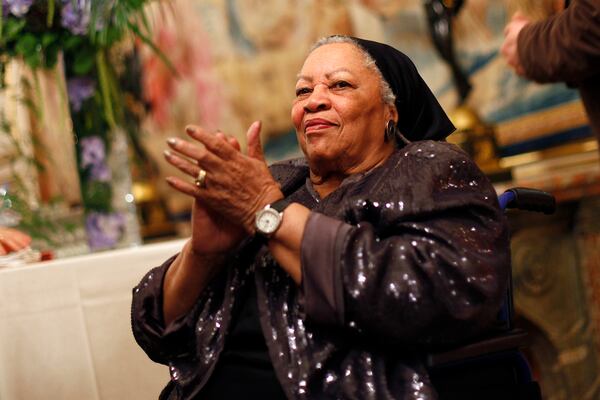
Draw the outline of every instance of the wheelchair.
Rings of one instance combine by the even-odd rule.
[[[539,384],[533,379],[530,366],[520,349],[527,347],[527,333],[515,327],[513,321],[514,316],[511,278],[503,306],[497,317],[497,323],[490,333],[476,341],[457,347],[427,354],[426,363],[433,384],[438,392],[440,400],[469,400],[473,399],[490,400],[542,400]],[[546,192],[527,188],[514,188],[506,191],[498,197],[502,210],[515,209],[553,214],[556,207],[554,196]]]

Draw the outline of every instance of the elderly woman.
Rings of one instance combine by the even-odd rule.
[[[194,125],[187,128],[191,141],[172,139],[164,156],[175,167],[195,178],[195,183],[169,177],[170,186],[193,197],[192,236],[179,254],[148,273],[134,290],[132,322],[135,338],[154,361],[170,365],[171,380],[160,397],[164,399],[312,398],[433,399],[437,396],[422,362],[425,348],[478,334],[494,319],[506,288],[509,266],[508,231],[491,184],[465,153],[443,140],[454,128],[407,56],[386,45],[356,38],[334,36],[319,41],[310,52],[298,76],[291,116],[304,157],[266,167],[259,141],[260,123],[253,123],[248,131],[248,153],[243,154],[238,143],[219,132],[212,134]]]

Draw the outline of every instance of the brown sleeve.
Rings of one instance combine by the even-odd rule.
[[[576,83],[598,74],[600,70],[600,0],[576,0],[563,12],[545,20],[527,25],[521,31],[518,37],[518,54],[526,76],[531,79],[541,83],[561,81]]]
[[[343,283],[340,268],[340,260],[336,259],[340,253],[339,249],[352,226],[341,221],[316,212],[311,212],[305,227],[301,245],[302,288],[306,315],[310,320],[327,325],[343,325],[344,319]]]

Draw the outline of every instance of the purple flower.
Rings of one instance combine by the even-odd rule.
[[[105,148],[105,144],[99,136],[92,136],[81,139],[80,143],[81,147],[81,164],[82,168],[93,167],[99,165],[104,164],[106,155]]]
[[[109,213],[89,212],[86,217],[86,230],[88,238],[88,244],[92,250],[106,249],[107,248],[114,247],[122,236],[125,230],[125,216],[121,213]]]
[[[23,17],[29,10],[34,0],[2,0],[3,16],[7,16],[9,12],[10,13],[17,17]]]
[[[94,94],[95,90],[95,82],[92,78],[86,77],[76,77],[74,78],[70,78],[67,82],[67,88],[69,100],[74,111],[80,111],[83,102]]]
[[[90,168],[90,179],[92,180],[104,182],[110,181],[112,176],[110,170],[106,164],[105,159],[106,157],[105,144],[99,136],[92,136],[81,139],[81,168]]]
[[[61,12],[61,25],[76,35],[83,35],[87,33],[91,17],[91,0],[63,0],[62,2],[63,6]]]
[[[90,178],[95,181],[106,182],[110,181],[112,176],[111,171],[105,163],[99,163],[92,165],[90,172]]]

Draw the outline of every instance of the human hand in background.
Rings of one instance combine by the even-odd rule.
[[[9,253],[18,251],[29,246],[31,242],[31,237],[24,233],[12,228],[0,227],[0,255],[5,255]]]
[[[518,75],[523,76],[526,74],[519,58],[518,47],[518,35],[523,28],[531,22],[531,21],[520,12],[516,12],[511,19],[511,21],[505,26],[504,33],[505,38],[500,50],[501,53],[506,60],[509,66],[513,68]]]

